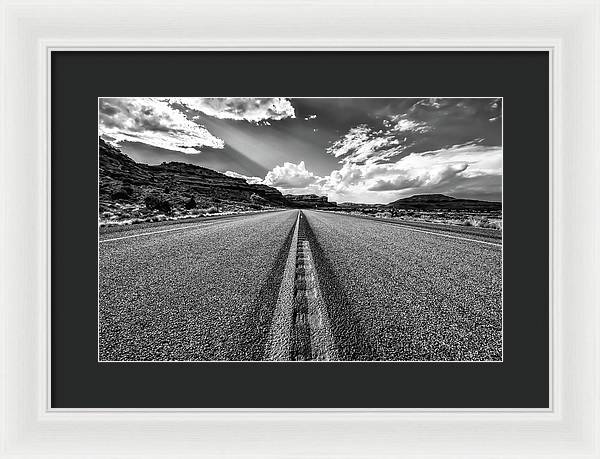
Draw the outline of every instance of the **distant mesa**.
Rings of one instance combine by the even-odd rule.
[[[343,202],[338,204],[338,207],[347,209],[358,208],[365,208],[378,207],[385,206],[382,204],[367,204],[361,203],[347,202]]]
[[[328,202],[328,198],[325,196],[320,196],[313,194],[296,195],[292,194],[286,194],[285,197],[290,200],[295,201],[319,202]]]
[[[494,202],[477,200],[456,198],[441,194],[422,194],[396,200],[388,204],[386,207],[398,209],[417,210],[467,210],[490,211],[502,210],[502,203],[498,202]]]
[[[326,196],[320,196],[313,194],[307,194],[299,195],[287,194],[283,197],[290,202],[293,207],[312,208],[319,208],[336,207],[338,203],[334,202],[330,202]]]

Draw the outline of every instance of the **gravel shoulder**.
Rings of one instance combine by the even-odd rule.
[[[297,211],[290,210],[216,220],[185,229],[99,243],[99,360],[193,360],[259,360],[263,358],[269,328]],[[152,227],[155,232],[163,227]]]
[[[418,361],[441,360],[498,361],[502,359],[502,252],[500,246],[415,231],[396,225],[383,224],[374,220],[317,211],[303,211],[320,254],[317,266],[324,298],[330,309],[330,316],[338,348],[345,359]]]

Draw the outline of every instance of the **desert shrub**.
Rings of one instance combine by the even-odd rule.
[[[482,219],[480,222],[479,226],[483,228],[500,229],[502,229],[502,225],[500,221],[491,221],[487,219]]]
[[[485,218],[468,218],[458,222],[459,225],[465,226],[469,226],[481,228],[502,229],[502,221],[491,221],[484,217]]]
[[[211,206],[213,207],[208,208],[206,212],[210,214],[213,214],[218,212],[218,210],[215,206]]]
[[[169,201],[165,200],[163,200],[159,205],[158,211],[159,210],[167,214],[171,212],[171,205]]]
[[[146,208],[153,210],[158,208],[158,205],[160,201],[159,197],[155,195],[147,195],[144,200]]]
[[[127,184],[128,185],[123,185],[120,189],[116,191],[111,194],[112,199],[117,200],[126,200],[132,197],[134,193],[134,190],[131,185]]]
[[[193,196],[192,195],[189,200],[185,202],[185,208],[189,210],[197,207],[197,204]]]
[[[112,199],[115,200],[126,200],[130,198],[130,194],[121,189],[122,190],[118,190],[111,195]]]
[[[490,222],[490,227],[491,227],[495,229],[501,230],[503,229],[502,225],[502,221],[492,221],[494,222]]]
[[[155,195],[148,195],[145,199],[145,203],[146,207],[150,210],[158,210],[165,213],[171,213],[171,203],[167,200],[159,196]]]

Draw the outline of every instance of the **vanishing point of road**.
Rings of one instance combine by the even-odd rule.
[[[502,243],[499,232],[478,229],[382,220],[314,210],[288,210],[212,218],[199,221],[127,226],[101,230],[99,238],[99,361],[259,361],[263,360],[340,361],[462,361],[498,361],[502,359]]]

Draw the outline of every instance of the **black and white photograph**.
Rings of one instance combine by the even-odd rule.
[[[225,97],[98,97],[98,362],[503,362],[503,124],[502,97],[391,97],[387,98]]]

